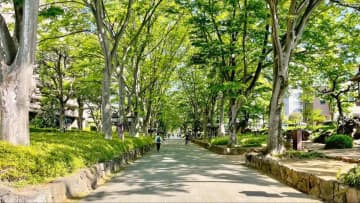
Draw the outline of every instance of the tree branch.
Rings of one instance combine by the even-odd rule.
[[[296,38],[294,43],[295,43],[294,45],[298,44],[299,40],[300,42],[300,37],[302,34],[312,11],[323,1],[321,0],[310,0],[310,1],[299,22],[295,29]]]
[[[17,53],[17,46],[16,46],[14,41],[10,34],[8,27],[5,21],[5,19],[0,13],[0,38],[2,45],[3,49],[4,47],[5,57],[5,61],[7,65],[11,65],[15,58]]]
[[[340,6],[341,6],[354,9],[358,11],[360,11],[360,3],[352,3],[354,4],[344,2],[340,0],[330,0],[330,2],[331,2]]]
[[[247,95],[253,90],[258,79],[261,73],[263,67],[264,67],[263,63],[267,55],[267,48],[266,46],[268,42],[268,38],[270,26],[268,23],[265,27],[265,32],[263,40],[263,44],[262,53],[260,57],[259,56],[259,61],[257,67],[257,68],[250,84],[246,90],[246,95]]]
[[[88,4],[79,1],[71,0],[65,0],[63,1],[57,1],[44,4],[41,4],[40,7],[45,7],[57,4],[63,4],[70,3],[74,3],[85,6]]]
[[[270,8],[272,21],[272,36],[274,48],[276,51],[276,53],[279,53],[279,57],[282,57],[283,50],[282,49],[282,44],[279,38],[280,34],[279,35],[280,29],[278,21],[277,6],[277,1],[275,0],[267,0],[268,4]],[[281,60],[280,58],[279,60]]]
[[[90,32],[90,33],[94,34],[96,33],[92,33],[91,30],[87,29],[83,30],[81,30],[75,31],[65,34],[57,36],[51,37],[46,38],[39,40],[38,44],[42,43],[43,42],[48,40],[61,38],[73,35],[80,33],[86,32]]]
[[[117,49],[120,39],[125,31],[129,21],[132,11],[131,9],[133,2],[132,0],[128,0],[128,4],[127,11],[125,19],[120,28],[116,33],[114,36],[114,44],[113,48],[111,52],[112,57],[115,57],[117,50]]]

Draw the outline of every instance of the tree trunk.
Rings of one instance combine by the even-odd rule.
[[[276,88],[278,89],[273,91],[273,96],[271,100],[269,120],[269,134],[270,136],[268,140],[268,150],[269,152],[280,153],[283,151],[281,131],[281,105],[283,104],[276,104],[275,102],[280,99],[282,99],[279,93],[280,89],[281,88]]]
[[[30,145],[29,128],[29,120],[28,116],[30,100],[29,99],[31,86],[32,74],[32,64],[23,65],[28,67],[17,66],[18,69],[12,74],[7,76],[7,80],[2,81],[0,98],[1,102],[0,113],[0,120],[1,124],[0,131],[1,140],[4,140],[16,145]]]
[[[291,0],[289,6],[285,38],[281,41],[280,36],[280,25],[278,13],[278,0],[267,0],[271,15],[272,35],[272,39],[274,58],[272,96],[270,105],[269,126],[268,152],[273,153],[281,153],[285,150],[282,143],[281,122],[281,112],[283,101],[283,97],[288,85],[288,69],[291,53],[300,40],[311,13],[319,5],[322,0],[303,1]]]
[[[143,124],[143,128],[144,134],[146,134],[147,136],[148,132],[150,123],[152,112],[152,102],[153,102],[151,97],[152,93],[151,95],[152,90],[150,90],[150,96],[149,100],[146,104],[146,114]]]
[[[274,78],[273,85],[272,96],[270,104],[269,125],[268,152],[273,153],[282,153],[284,150],[282,135],[281,124],[282,126],[281,118],[281,114],[283,102],[283,97],[287,87],[288,83],[287,79],[288,77],[288,58],[282,57],[274,54],[274,58],[277,59],[274,63]]]
[[[229,129],[229,141],[228,145],[231,147],[235,147],[233,146],[237,145],[236,125],[236,121],[239,108],[240,105],[238,104],[237,103],[236,99],[232,98],[230,101],[230,112]]]
[[[101,129],[101,118],[98,118],[101,116],[97,116],[97,112],[95,111],[97,111],[101,108],[99,104],[97,107],[92,106],[89,104],[87,104],[88,108],[90,111],[90,113],[91,117],[92,117],[97,129],[97,131],[100,131]]]
[[[218,131],[219,136],[225,136],[225,130],[224,119],[225,103],[225,96],[223,93],[221,97],[220,107],[220,111],[219,126],[218,130],[219,132]]]
[[[209,105],[207,104],[206,103],[205,108],[203,112],[202,127],[204,134],[205,132],[204,136],[210,139],[210,131],[209,126],[210,128],[209,111]]]
[[[339,116],[338,120],[340,120],[344,119],[344,115],[341,101],[340,96],[335,96],[334,99],[335,97],[337,107],[338,109]]]
[[[111,122],[112,114],[110,98],[111,90],[111,69],[112,69],[110,60],[108,61],[105,68],[103,72],[102,89],[102,131],[105,135],[105,139],[112,139],[112,124]]]
[[[120,139],[124,142],[125,140],[124,132],[125,130],[125,113],[124,109],[125,101],[125,85],[123,80],[124,64],[124,63],[123,60],[120,66],[120,71],[118,77],[118,88],[119,100],[118,115],[119,119],[117,125],[118,135]],[[124,51],[125,53],[125,50]]]
[[[77,125],[79,130],[83,130],[83,121],[84,105],[83,101],[79,98],[77,99],[78,107],[78,112]]]
[[[37,21],[39,1],[37,0],[24,0],[24,11],[22,23],[22,28],[20,31],[20,39],[19,46],[15,60],[13,61],[11,65],[5,65],[5,59],[1,58],[0,65],[0,136],[1,140],[4,140],[16,145],[30,145],[29,126],[29,112],[30,98],[32,87],[32,78],[36,46],[36,39]]]
[[[65,120],[65,103],[62,101],[60,101],[59,116],[59,124],[60,130],[61,132],[65,132],[66,127]]]

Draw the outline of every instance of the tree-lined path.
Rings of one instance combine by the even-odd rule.
[[[203,149],[199,148],[192,144],[185,146],[182,141],[171,140],[168,144],[163,145],[159,153],[152,152],[128,167],[123,171],[114,177],[107,183],[97,189],[91,194],[80,202],[319,202],[296,190],[282,184],[274,180],[240,164],[232,158],[224,158],[223,156],[214,154]]]

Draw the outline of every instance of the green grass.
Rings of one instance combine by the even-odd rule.
[[[317,152],[306,152],[302,151],[288,150],[290,151],[286,151],[283,155],[282,153],[281,158],[298,159],[308,159],[321,158],[325,158],[325,154]]]
[[[239,144],[243,147],[260,147],[265,144],[266,144],[267,140],[267,136],[262,135],[246,134],[240,134],[242,135],[238,135],[238,144]],[[223,137],[218,137],[211,139],[210,144],[213,145],[227,145],[229,141],[229,137],[227,136]]]
[[[360,165],[357,166],[351,169],[348,173],[340,175],[340,177],[338,179],[345,184],[355,187],[360,188]]]
[[[9,182],[14,186],[21,186],[29,184],[35,184],[47,182],[56,178],[72,173],[79,169],[84,168],[96,163],[112,159],[118,157],[122,154],[135,148],[143,146],[152,143],[152,137],[131,138],[127,137],[124,144],[116,137],[112,140],[105,140],[101,134],[88,132],[68,132],[64,133],[54,132],[31,132],[31,146],[27,147],[21,146],[14,146],[4,142],[0,142],[0,181]]]
[[[229,141],[229,137],[227,136],[222,136],[224,137],[220,137],[212,138],[210,142],[211,145],[227,145]]]
[[[245,134],[244,134],[238,136],[238,142],[241,146],[246,147],[260,147],[265,144],[267,143],[268,136],[264,135]]]

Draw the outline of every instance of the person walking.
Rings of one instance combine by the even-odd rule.
[[[190,135],[187,133],[186,132],[185,139],[185,145],[187,145],[190,139]]]
[[[157,152],[159,152],[161,143],[162,143],[162,139],[160,135],[158,134],[155,138],[156,148],[157,146]]]

